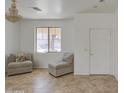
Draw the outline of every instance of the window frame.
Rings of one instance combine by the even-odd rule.
[[[44,53],[42,52],[38,52],[37,49],[37,28],[48,28],[48,48],[48,52],[43,52],[46,53],[61,53],[62,51],[62,38],[61,41],[61,51],[54,52],[50,51],[50,30],[49,29],[52,28],[60,28],[61,29],[60,33],[61,31],[61,38],[62,36],[62,28],[60,27],[36,27],[35,34],[35,42],[34,40],[35,44],[35,52],[38,53]]]

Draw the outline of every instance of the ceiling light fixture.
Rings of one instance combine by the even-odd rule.
[[[11,22],[16,22],[22,19],[22,15],[21,17],[18,13],[18,11],[16,7],[16,0],[12,0],[12,3],[10,8],[9,9],[9,13],[8,11],[5,15],[7,20]]]

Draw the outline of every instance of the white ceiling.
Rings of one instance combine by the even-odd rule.
[[[99,2],[99,0],[17,0],[17,7],[19,10],[19,14],[20,14],[24,17],[22,18],[35,19],[54,19],[69,18],[73,16],[74,14],[81,13],[109,13],[113,12],[117,10],[117,0],[104,0],[104,2],[102,3]],[[37,7],[41,9],[43,11],[39,12],[38,12],[34,10],[31,8],[29,7]],[[6,3],[6,7],[10,7],[10,1],[6,0],[9,4]],[[7,11],[9,10],[7,9],[6,9]]]

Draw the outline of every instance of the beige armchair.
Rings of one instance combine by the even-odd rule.
[[[49,73],[56,77],[59,76],[69,73],[74,72],[74,62],[73,61],[74,57],[72,53],[64,53],[64,55],[61,61],[59,61],[48,64],[48,67]]]
[[[8,58],[7,72],[7,75],[13,75],[22,73],[31,72],[32,72],[32,58],[30,54],[22,54],[24,55],[20,54],[22,55],[18,54],[19,55],[10,54],[10,56]]]

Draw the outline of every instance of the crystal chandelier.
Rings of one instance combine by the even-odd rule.
[[[12,3],[10,8],[9,9],[9,13],[8,11],[5,15],[7,20],[12,22],[16,22],[20,20],[21,20],[22,16],[21,17],[18,13],[18,11],[16,7],[16,0],[12,0]]]

